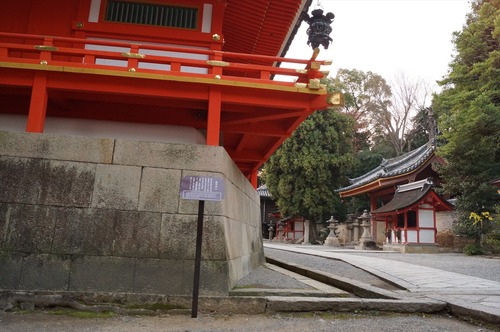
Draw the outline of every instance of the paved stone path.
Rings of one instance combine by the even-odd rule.
[[[402,287],[409,291],[411,296],[424,297],[445,302],[449,305],[456,314],[469,314],[474,311],[476,318],[487,317],[489,321],[500,321],[500,282],[480,278],[452,272],[417,265],[389,259],[359,255],[359,250],[354,254],[349,254],[348,251],[335,250],[331,247],[315,245],[296,245],[269,243],[264,243],[265,248],[270,248],[334,259],[338,259],[378,276]]]

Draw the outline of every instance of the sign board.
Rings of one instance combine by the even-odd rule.
[[[224,179],[216,177],[194,176],[186,176],[182,178],[180,188],[180,197],[184,199],[192,200],[209,201],[221,201],[224,197]]]
[[[193,284],[192,317],[193,318],[197,318],[201,263],[201,253],[203,230],[203,218],[205,201],[221,201],[224,197],[224,179],[216,177],[194,176],[186,176],[181,179],[180,190],[180,198],[199,201],[197,227],[195,262]]]

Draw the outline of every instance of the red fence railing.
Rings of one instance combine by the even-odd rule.
[[[182,75],[207,75],[211,77],[217,74],[229,79],[269,81],[276,75],[291,76],[290,82],[280,82],[293,85],[293,81],[306,83],[312,78],[321,78],[324,74],[319,70],[322,65],[329,65],[329,61],[316,61],[316,51],[310,60],[306,60],[218,51],[206,49],[153,44],[143,44],[101,39],[85,39],[61,37],[49,37],[45,36],[0,32],[0,62],[7,62],[41,64],[89,68],[95,68],[156,73]],[[279,67],[275,64],[291,64],[291,66],[301,66],[305,69],[296,69]]]

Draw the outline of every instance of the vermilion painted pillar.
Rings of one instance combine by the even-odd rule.
[[[206,143],[208,145],[215,146],[219,146],[220,130],[221,106],[221,92],[220,87],[214,86],[210,88],[208,104],[207,134]]]
[[[44,129],[45,120],[46,116],[46,111],[48,98],[47,87],[47,78],[46,73],[41,72],[37,72],[34,77],[29,111],[26,131],[31,132],[42,133]]]
[[[258,178],[258,171],[253,171],[250,176],[250,181],[253,187],[256,188],[257,188]]]

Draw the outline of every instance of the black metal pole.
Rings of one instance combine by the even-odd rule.
[[[196,318],[198,310],[199,285],[200,281],[201,254],[202,241],[203,229],[203,225],[204,205],[205,201],[200,200],[198,209],[197,232],[196,244],[195,261],[194,279],[193,286],[192,311],[192,318]]]

